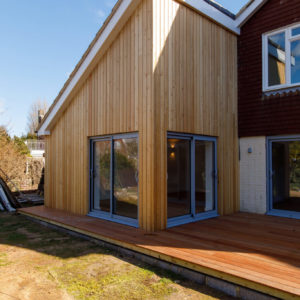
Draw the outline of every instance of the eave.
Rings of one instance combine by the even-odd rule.
[[[119,0],[113,9],[111,13],[79,62],[56,98],[44,118],[38,129],[38,136],[51,135],[51,130],[69,103],[80,87],[80,83],[84,82],[99,60],[111,44],[126,22],[130,17],[137,7],[141,0]],[[199,13],[204,15],[216,23],[239,36],[241,26],[268,0],[254,0],[248,3],[236,19],[227,14],[215,5],[210,4],[208,0],[175,0],[178,2],[191,8]]]

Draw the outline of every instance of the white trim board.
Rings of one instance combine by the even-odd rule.
[[[184,3],[189,6],[200,12],[216,22],[225,27],[231,31],[237,34],[240,34],[240,30],[236,25],[235,20],[230,17],[218,9],[207,2],[206,2],[202,0],[178,0],[179,3]]]
[[[241,28],[256,12],[269,0],[255,0],[236,18],[235,22],[235,26],[239,28]]]
[[[50,132],[48,128],[51,122],[62,106],[63,104],[86,70],[111,33],[115,28],[122,16],[126,11],[134,0],[123,0],[113,16],[94,45],[68,85],[51,111],[44,121],[37,134],[41,136],[46,135],[50,135]]]
[[[87,69],[112,32],[117,26],[122,17],[130,7],[137,0],[122,0],[119,6],[89,52],[76,72],[74,76],[68,84],[60,96],[50,112],[46,117],[38,131],[38,135],[41,136],[50,135],[50,131],[49,127],[56,115],[63,106],[80,79],[87,70]],[[194,9],[238,35],[240,34],[240,28],[264,3],[268,0],[255,0],[243,11],[239,17],[235,20],[204,0],[176,0],[180,3],[183,3]]]

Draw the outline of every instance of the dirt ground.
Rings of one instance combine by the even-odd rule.
[[[72,237],[68,235],[42,226],[29,220],[22,216],[0,213],[0,300],[7,299],[37,300],[80,299],[166,299],[170,300],[199,299],[233,299],[224,294],[188,281],[172,273],[155,268],[131,258],[127,258],[122,255],[101,247],[91,242]]]

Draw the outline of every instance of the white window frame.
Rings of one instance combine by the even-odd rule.
[[[292,30],[296,28],[300,27],[300,23],[295,24],[291,25],[263,34],[262,37],[262,43],[263,79],[263,90],[264,92],[282,89],[291,88],[295,87],[300,86],[300,82],[296,83],[291,83],[291,43],[294,41],[300,40],[300,34],[292,36]],[[286,83],[284,84],[269,86],[268,60],[268,37],[277,34],[285,32],[286,61],[285,70]]]

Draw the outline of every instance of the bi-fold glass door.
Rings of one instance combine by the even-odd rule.
[[[203,136],[169,133],[167,144],[167,200],[168,222],[168,227],[203,219],[217,216],[217,167],[216,154],[217,150],[216,145],[216,138]]]
[[[300,218],[300,137],[269,137],[268,140],[268,193],[268,210],[269,214],[281,216],[285,217]]]
[[[138,227],[138,141],[137,134],[127,134],[125,135],[118,135],[91,139],[90,146],[90,211],[89,215]]]

